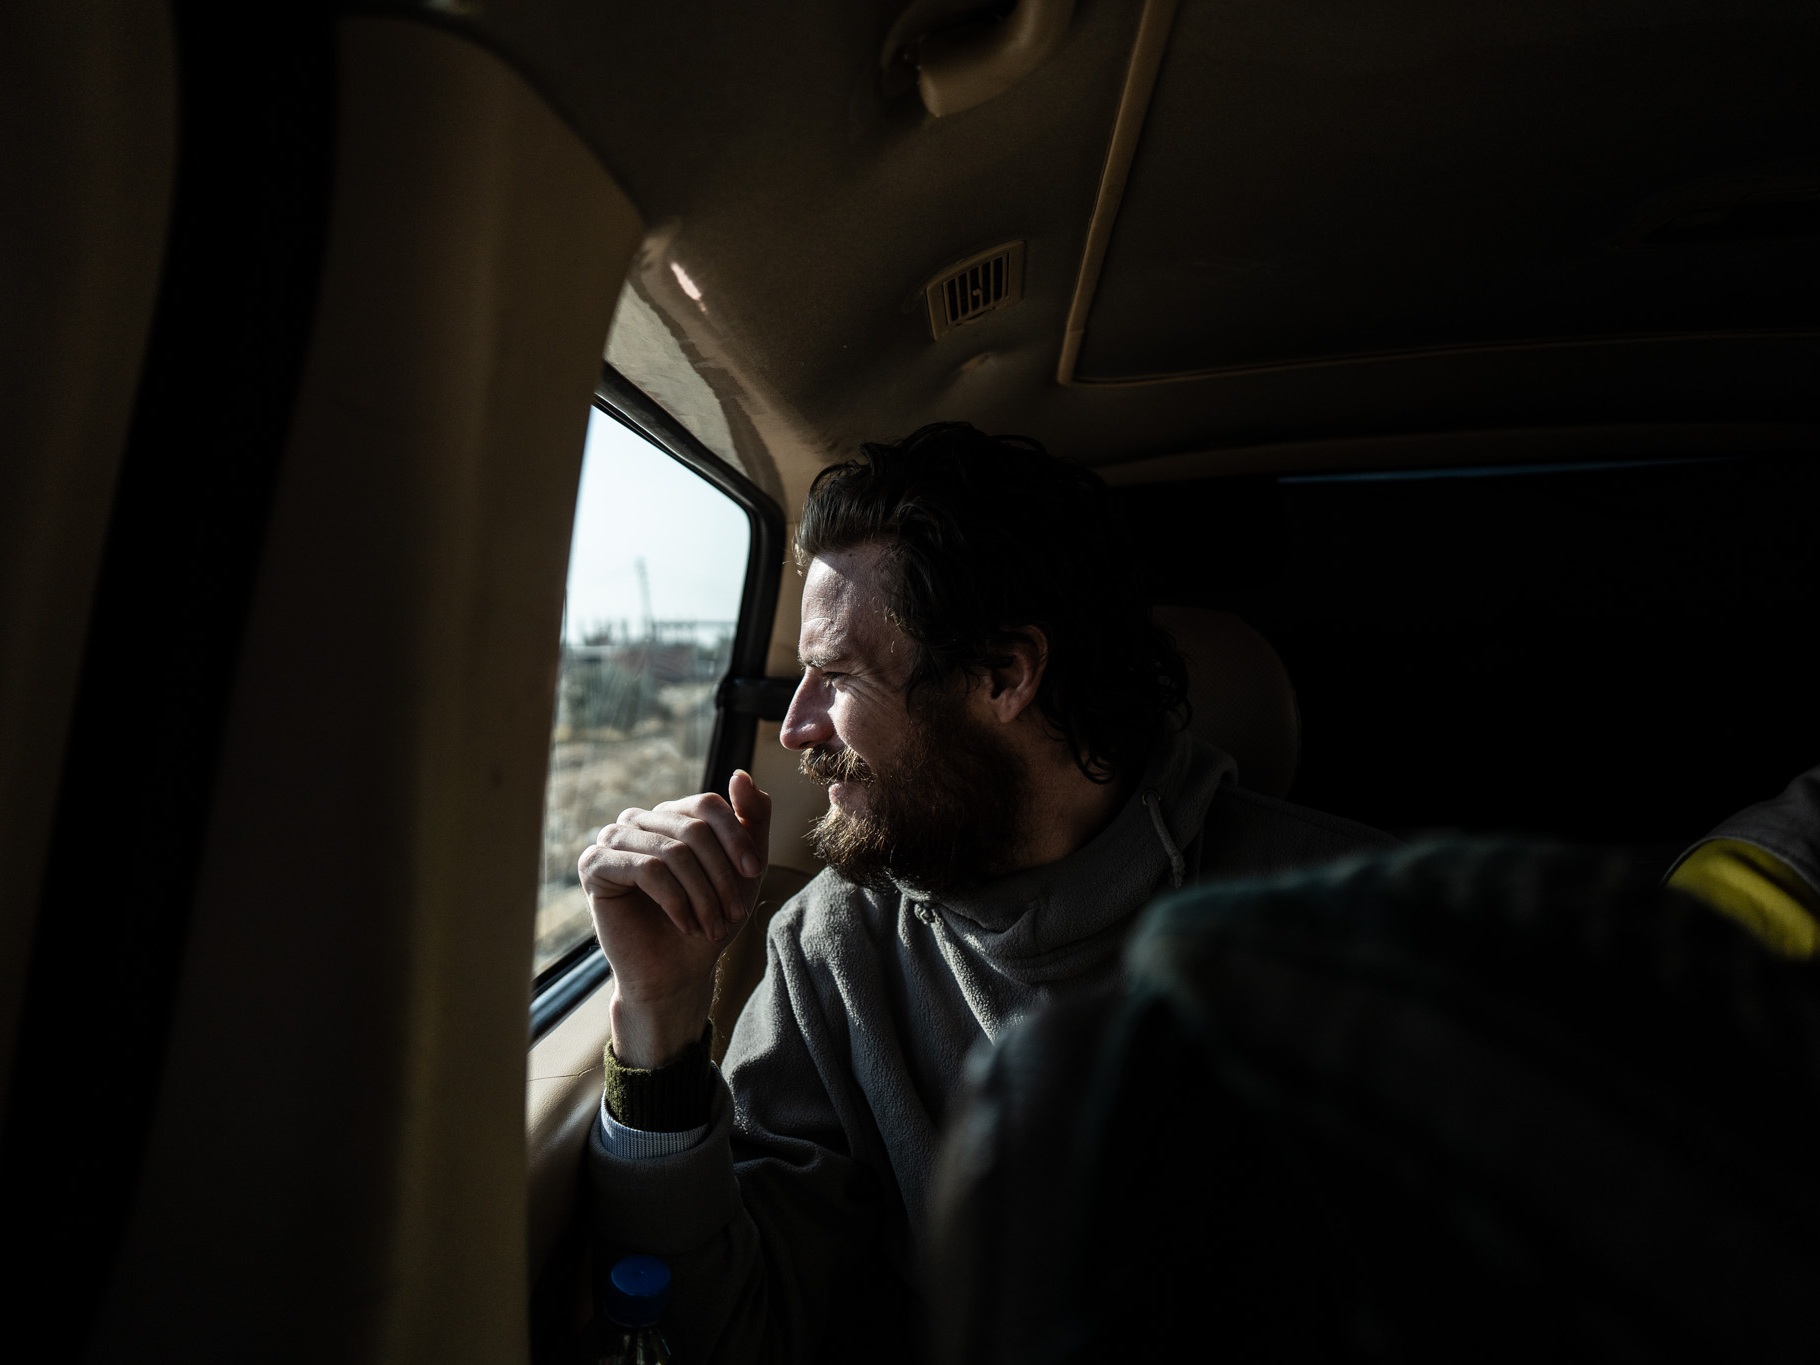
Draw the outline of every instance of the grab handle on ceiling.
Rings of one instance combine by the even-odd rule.
[[[975,106],[1003,93],[1046,62],[1060,47],[1072,18],[1074,0],[1020,0],[1003,19],[985,28],[932,34],[922,42],[917,56],[919,92],[929,113],[940,118]]]

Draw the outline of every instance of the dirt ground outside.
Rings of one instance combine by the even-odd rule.
[[[677,684],[659,689],[657,713],[640,721],[631,733],[559,725],[552,744],[546,806],[534,967],[538,973],[593,931],[588,906],[577,879],[576,862],[600,829],[629,807],[646,807],[699,791],[703,778],[706,740],[713,724],[712,687],[706,684]]]

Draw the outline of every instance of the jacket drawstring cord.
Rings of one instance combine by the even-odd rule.
[[[1184,858],[1170,834],[1161,811],[1159,794],[1154,790],[1148,790],[1143,794],[1142,801],[1150,814],[1156,834],[1168,856],[1172,889],[1180,889],[1184,883],[1185,869]]]

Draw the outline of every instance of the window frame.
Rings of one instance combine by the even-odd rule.
[[[752,700],[754,689],[736,684],[763,678],[782,577],[787,528],[783,509],[745,474],[717,456],[638,387],[609,364],[603,363],[592,405],[716,487],[745,512],[749,530],[748,558],[727,672],[715,695],[715,718],[704,765],[702,790],[723,789],[734,770],[751,762],[763,705]],[[533,978],[529,1041],[534,1044],[607,979],[611,969],[590,936],[575,945]]]

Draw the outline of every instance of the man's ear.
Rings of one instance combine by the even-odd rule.
[[[1035,700],[1047,664],[1047,642],[1045,633],[1037,627],[1029,626],[1004,633],[999,642],[999,654],[986,674],[984,700],[996,719],[1003,723],[1014,721],[1026,711]]]

